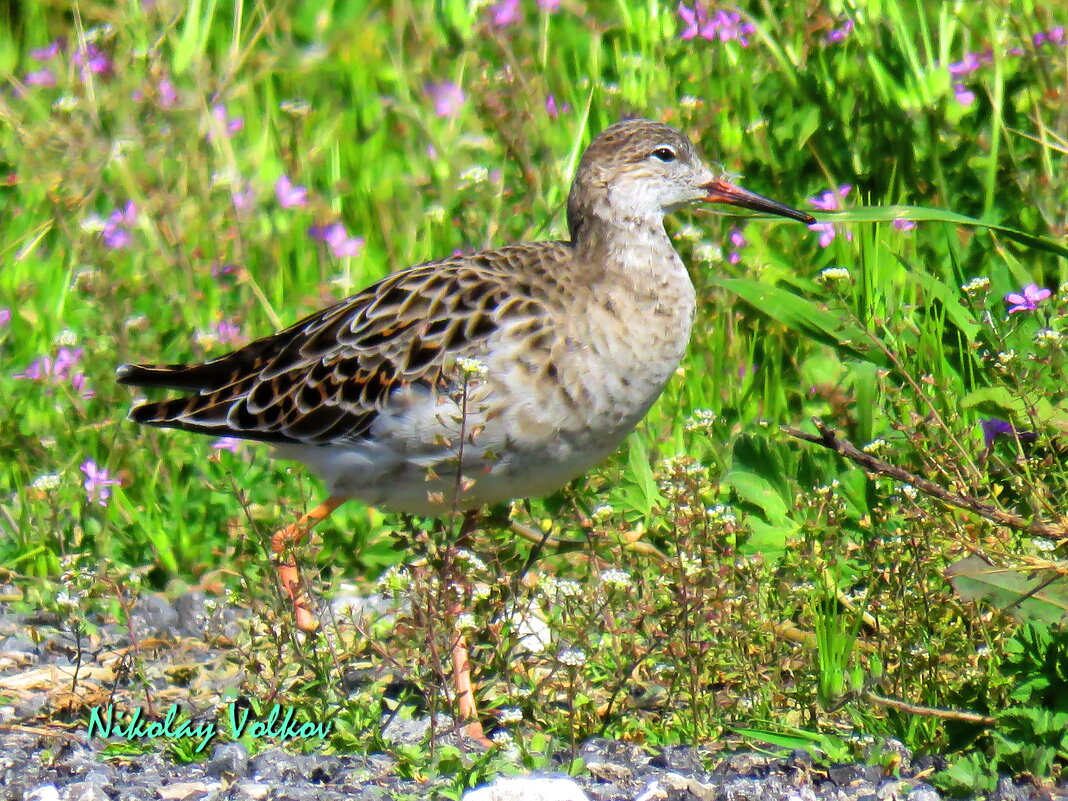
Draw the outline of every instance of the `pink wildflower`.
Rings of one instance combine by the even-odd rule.
[[[118,486],[122,483],[117,479],[111,477],[107,469],[99,467],[92,459],[85,461],[80,468],[86,476],[84,487],[89,503],[96,503],[102,506],[107,506],[111,493],[110,487]]]
[[[520,21],[522,17],[519,0],[500,0],[489,8],[491,22],[495,27],[500,28],[510,27]]]
[[[132,234],[130,228],[136,223],[137,211],[135,204],[129,200],[124,207],[115,209],[109,216],[101,235],[106,246],[111,249],[123,249],[129,247],[132,243]]]
[[[450,81],[426,84],[425,91],[433,101],[435,114],[439,117],[446,118],[453,118],[459,115],[466,101],[466,97],[461,87],[455,83]]]
[[[48,88],[56,86],[57,82],[56,78],[51,69],[45,67],[28,73],[24,77],[23,82],[28,86],[34,86],[44,88]]]
[[[282,175],[276,183],[275,189],[276,195],[279,205],[283,208],[290,208],[307,205],[308,200],[306,187],[294,185],[286,175]]]
[[[350,237],[345,227],[341,222],[337,221],[324,226],[310,226],[308,233],[312,238],[322,241],[328,245],[335,258],[353,257],[359,254],[365,244],[362,237]]]
[[[1040,302],[1050,297],[1052,293],[1049,288],[1040,288],[1037,284],[1031,283],[1022,288],[1021,292],[1008,293],[1003,300],[1012,305],[1008,310],[1008,314],[1024,311],[1036,311]]]

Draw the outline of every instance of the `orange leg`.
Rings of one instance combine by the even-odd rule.
[[[454,687],[456,693],[458,717],[465,722],[464,733],[484,747],[492,747],[493,743],[486,736],[479,718],[471,675],[471,664],[465,635],[458,626],[453,633],[452,660]],[[477,512],[469,512],[465,515],[458,538],[453,547],[461,548],[466,545],[477,523]],[[463,610],[463,598],[458,598],[454,603],[450,604],[449,618],[456,622]],[[457,584],[465,589],[468,585],[467,579],[462,576],[457,576]]]
[[[306,538],[312,529],[326,518],[347,499],[340,497],[332,496],[294,523],[273,534],[271,542],[272,551],[280,561],[278,567],[278,574],[282,585],[293,604],[297,627],[302,631],[312,632],[318,629],[318,623],[310,607],[302,586],[299,572],[292,549]]]
[[[458,629],[453,634],[452,657],[454,686],[457,696],[457,709],[460,719],[466,722],[463,728],[466,735],[488,749],[494,744],[486,736],[479,718],[471,675],[471,667],[469,654],[464,633]],[[458,601],[449,612],[454,621],[462,610],[462,604]]]

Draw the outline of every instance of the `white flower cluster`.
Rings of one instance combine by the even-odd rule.
[[[710,410],[702,409],[695,409],[684,425],[684,430],[688,433],[700,432],[701,433],[710,433],[713,425],[716,419],[715,413]]]
[[[475,165],[463,171],[459,176],[459,184],[461,188],[465,188],[486,182],[489,177],[489,171],[484,165]]]
[[[466,378],[480,378],[485,376],[488,371],[488,367],[482,362],[476,359],[465,357],[461,357],[456,360],[457,365]]]
[[[850,281],[850,273],[847,268],[839,266],[834,267],[829,267],[824,269],[818,274],[817,279],[820,283],[828,284],[836,282]]]
[[[970,280],[961,286],[961,290],[966,294],[972,296],[978,295],[985,292],[989,289],[991,283],[989,278],[983,277],[975,277]]]
[[[1038,331],[1034,337],[1034,341],[1041,346],[1049,346],[1057,344],[1063,339],[1063,335],[1059,331],[1049,328],[1045,328]]]
[[[733,524],[737,522],[737,517],[729,508],[723,505],[716,505],[705,510],[705,513],[710,522],[725,525]]]
[[[601,582],[606,586],[624,589],[631,587],[631,577],[629,573],[620,569],[612,568],[603,571],[600,576]]]
[[[568,649],[558,653],[558,659],[560,663],[570,667],[580,667],[586,663],[587,659],[586,653],[579,649]]]

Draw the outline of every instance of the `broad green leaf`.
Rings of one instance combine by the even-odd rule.
[[[732,488],[742,499],[759,507],[764,513],[767,520],[776,525],[782,525],[789,520],[788,506],[770,482],[764,478],[748,470],[736,468],[728,473],[723,479],[724,483]]]
[[[989,223],[969,216],[946,210],[915,206],[894,205],[878,207],[860,207],[838,212],[815,213],[820,222],[852,223],[856,222],[867,223],[890,222],[897,220],[909,220],[917,222],[939,222],[991,230],[1030,248],[1049,252],[1068,259],[1068,248],[1047,237],[1028,233],[1011,227]]]
[[[1027,404],[1020,398],[1012,394],[1007,387],[986,387],[969,392],[961,399],[962,408],[974,408],[983,413],[1005,418],[1017,416],[1023,416],[1027,414]]]
[[[1068,579],[1058,578],[1047,586],[1043,586],[1052,576],[1049,571],[1018,568],[1002,568],[991,565],[977,556],[970,556],[949,566],[946,573],[957,594],[966,601],[985,600],[1020,622],[1036,622],[1055,624],[1068,621]]]

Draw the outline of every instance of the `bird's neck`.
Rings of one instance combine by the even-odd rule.
[[[595,209],[586,214],[571,218],[572,245],[579,260],[593,269],[593,275],[602,271],[618,280],[622,279],[624,283],[648,283],[650,278],[685,272],[664,227],[662,215],[648,216],[625,216],[618,214],[599,214]]]

